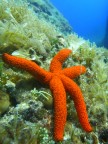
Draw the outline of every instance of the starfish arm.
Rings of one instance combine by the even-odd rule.
[[[4,53],[2,56],[3,61],[8,64],[12,66],[16,67],[20,69],[22,69],[28,72],[35,77],[37,77],[35,78],[41,81],[42,80],[50,81],[49,80],[51,77],[51,73],[46,71],[38,66],[36,63],[29,60],[27,60],[23,58],[21,58],[7,54],[8,53]]]
[[[61,71],[61,73],[70,78],[73,79],[86,72],[86,68],[83,66],[71,66],[73,67],[66,68]]]
[[[62,75],[61,78],[62,81],[65,88],[70,94],[74,102],[78,117],[81,125],[86,132],[91,132],[92,130],[92,128],[90,124],[88,119],[88,115],[86,109],[86,107],[82,93],[80,89],[75,82],[70,79],[67,77]]]
[[[50,71],[53,72],[57,72],[62,69],[62,63],[64,62],[71,52],[71,50],[67,49],[63,49],[59,51],[54,57],[51,62],[50,67]]]
[[[66,122],[67,113],[66,104],[66,95],[64,87],[60,79],[56,76],[55,76],[51,79],[50,84],[50,88],[52,92],[54,101],[54,138],[56,141],[60,141],[63,140],[64,127]]]

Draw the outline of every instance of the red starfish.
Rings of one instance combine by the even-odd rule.
[[[13,56],[10,55],[6,53],[3,54],[3,61],[12,66],[25,70],[35,77],[37,80],[48,85],[49,85],[50,88],[52,92],[54,100],[54,139],[57,141],[59,141],[63,139],[64,128],[65,126],[67,114],[66,101],[66,92],[64,91],[68,91],[74,102],[75,106],[78,116],[80,123],[85,131],[87,132],[91,132],[92,130],[92,128],[89,123],[88,116],[86,111],[86,107],[82,93],[80,89],[77,85],[72,79],[73,79],[82,74],[86,72],[86,68],[83,66],[75,66],[67,68],[66,68],[62,70],[62,63],[64,62],[71,52],[71,50],[67,49],[61,49],[54,57],[51,62],[50,67],[50,71],[47,71],[42,68],[39,67],[36,63],[26,59]]]

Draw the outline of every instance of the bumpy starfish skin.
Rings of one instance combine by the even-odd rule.
[[[5,62],[10,65],[25,70],[35,77],[37,80],[48,85],[49,85],[50,88],[52,92],[54,101],[54,138],[56,141],[60,141],[63,140],[64,129],[66,121],[67,116],[66,99],[66,93],[65,91],[69,92],[69,93],[72,98],[74,102],[75,106],[78,116],[80,123],[83,128],[86,132],[90,132],[92,131],[92,127],[90,126],[86,109],[86,107],[82,93],[80,89],[77,85],[72,79],[73,79],[82,74],[86,72],[86,68],[83,66],[75,66],[67,68],[66,68],[62,70],[62,65],[63,63],[67,58],[71,52],[71,50],[67,49],[61,49],[54,57],[51,62],[50,67],[50,71],[47,71],[42,68],[41,68],[35,63],[29,60],[23,59],[25,58],[20,58],[13,56],[10,55],[6,53],[4,53],[2,59],[3,57],[4,62]]]

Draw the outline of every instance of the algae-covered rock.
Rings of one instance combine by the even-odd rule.
[[[68,34],[72,32],[72,28],[69,24],[68,22],[63,16],[52,4],[49,0],[28,0],[32,6],[36,14],[39,18],[43,18],[48,22],[52,23],[61,33]]]
[[[28,7],[27,3],[26,3],[22,1],[15,1],[17,0],[10,1],[12,0],[6,1],[0,0],[0,14],[3,13],[0,16],[0,52],[12,52],[19,49],[27,49],[32,48],[37,52],[43,55],[47,54],[46,53],[46,51],[50,51],[51,49],[51,40],[55,38],[58,32],[57,32],[55,28],[52,24],[47,22],[43,19],[39,19],[36,15],[34,11],[29,7]]]
[[[66,33],[71,32],[71,28],[68,23],[63,17],[49,1],[42,1],[44,0],[38,1],[30,1],[28,6],[26,2],[14,0],[13,1],[9,0],[8,1],[0,0],[0,52],[8,52],[12,53],[13,51],[21,49],[26,50],[30,48],[34,49],[35,52],[44,56],[47,56],[47,53],[51,50],[51,46],[52,42],[56,37],[59,33]],[[49,16],[49,20],[45,18],[46,14],[48,18]],[[34,11],[39,8],[39,12]],[[35,10],[32,9],[35,7]]]
[[[31,101],[28,101],[30,102],[18,104],[14,109],[14,107],[10,108],[9,112],[5,116],[0,119],[0,143],[7,144],[11,143],[30,144],[42,144],[50,142],[48,143],[50,144],[54,144],[54,141],[52,140],[52,136],[49,136],[48,128],[49,128],[47,123],[51,122],[49,121],[48,112],[46,111],[44,111],[44,116],[42,119],[43,111],[42,107],[43,107],[41,102],[37,101],[38,102],[29,100]],[[37,110],[42,110],[40,112]],[[41,113],[42,112],[42,115],[41,114]]]

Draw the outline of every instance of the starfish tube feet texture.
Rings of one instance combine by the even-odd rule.
[[[62,75],[61,79],[66,90],[67,91],[68,91],[70,95],[74,102],[75,107],[77,112],[78,118],[80,122],[81,125],[86,132],[91,132],[92,130],[91,126],[90,125],[88,119],[87,110],[86,112],[86,107],[82,93],[80,89],[76,83],[68,78],[69,77],[63,76]]]
[[[42,68],[38,66],[35,62],[28,60],[24,58],[20,58],[15,56],[10,55],[6,53],[5,52],[2,56],[3,61],[11,66],[13,66],[26,71],[28,72],[38,80],[41,81],[46,82],[50,81],[48,80],[51,79],[51,74],[52,73],[48,72]]]
[[[58,141],[63,139],[64,128],[66,121],[67,112],[66,105],[66,95],[64,87],[60,79],[56,76],[54,76],[50,82],[50,88],[52,92],[53,96],[54,106],[55,111],[54,112],[55,117],[54,118],[54,138],[57,142]]]
[[[82,93],[80,89],[76,83],[72,80],[75,78],[86,72],[86,68],[83,66],[82,65],[70,67],[68,68],[62,69],[62,65],[63,63],[68,57],[71,52],[71,50],[67,49],[62,49],[55,55],[51,62],[50,66],[50,70],[48,71],[45,70],[36,64],[36,63],[26,59],[17,57],[16,56],[12,56],[6,53],[4,53],[2,57],[4,62],[10,65],[24,70],[28,72],[32,75],[39,81],[49,86],[53,96],[54,102],[54,137],[55,141],[59,141],[63,140],[64,129],[66,122],[67,115],[66,100],[66,92],[68,92],[74,102],[74,103],[80,123],[83,129],[87,132],[91,132],[92,130],[92,128],[90,124],[88,119],[88,115],[86,109],[86,107]]]
[[[63,49],[59,51],[54,57],[51,62],[50,67],[50,71],[52,72],[56,72],[60,70],[62,70],[62,65],[63,63],[68,57],[71,52],[71,50],[67,49]]]
[[[86,72],[86,68],[83,66],[72,66],[74,67],[66,68],[63,70],[62,69],[62,74],[63,74],[68,77],[72,79],[76,78],[77,77]]]

